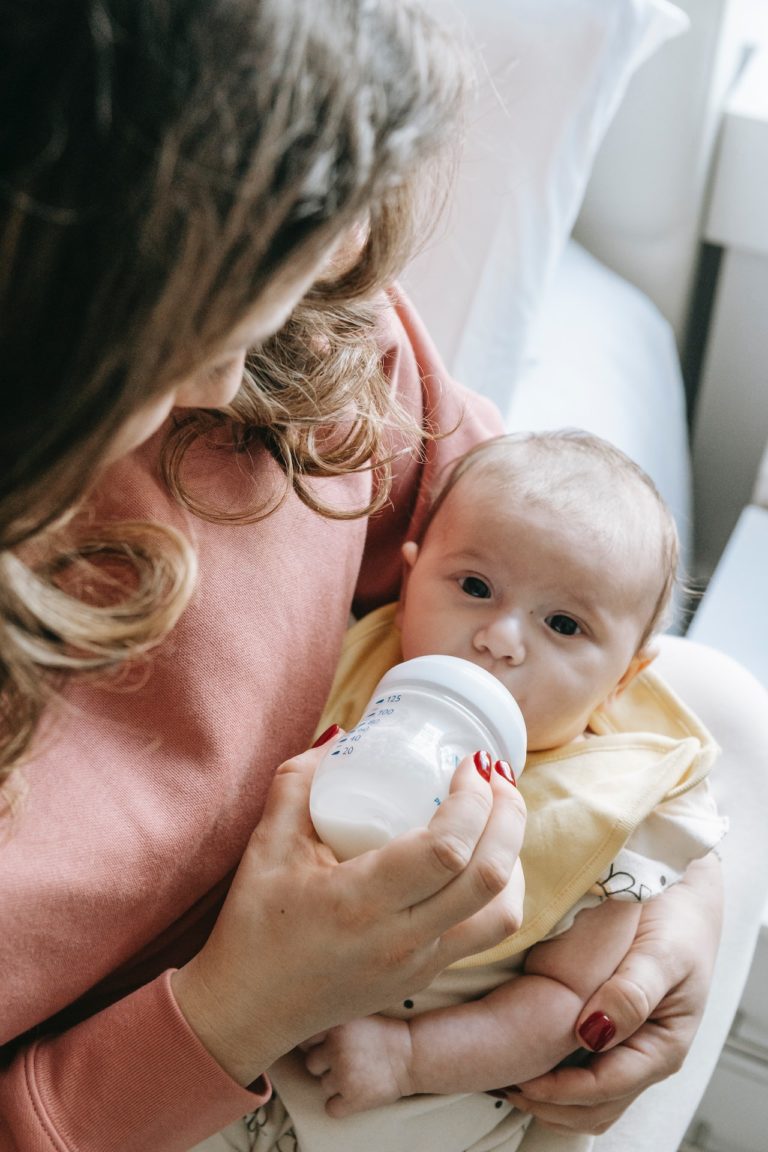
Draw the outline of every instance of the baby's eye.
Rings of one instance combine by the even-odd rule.
[[[556,613],[546,618],[546,624],[555,632],[561,635],[567,636],[571,636],[580,634],[582,630],[579,624],[571,617],[562,613]]]
[[[462,589],[467,595],[477,598],[490,598],[491,592],[487,583],[479,577],[469,576],[460,579],[459,584]]]

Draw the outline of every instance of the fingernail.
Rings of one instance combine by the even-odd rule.
[[[602,1012],[594,1012],[581,1026],[578,1031],[579,1035],[587,1047],[596,1052],[601,1051],[608,1044],[615,1034],[616,1028],[609,1016]]]
[[[316,748],[328,742],[341,732],[341,727],[336,724],[331,724],[321,735],[320,734],[310,747]]]
[[[492,756],[486,751],[482,750],[476,752],[473,757],[474,763],[477,771],[486,781],[490,781],[490,777],[492,762]]]
[[[516,780],[514,772],[509,763],[503,760],[497,760],[494,765],[494,770],[512,785],[516,787]]]

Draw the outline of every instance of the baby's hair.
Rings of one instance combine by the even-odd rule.
[[[416,428],[391,404],[376,344],[371,296],[401,268],[414,237],[421,235],[416,192],[435,193],[430,183],[445,145],[454,142],[466,78],[462,56],[418,5],[404,0],[40,0],[16,6],[3,25],[0,94],[14,111],[1,128],[3,163],[0,182],[0,360],[4,368],[0,439],[0,777],[25,755],[54,674],[114,666],[162,639],[188,602],[194,579],[194,555],[183,537],[166,526],[86,525],[69,518],[127,418],[220,354],[230,333],[260,304],[313,269],[335,240],[356,225],[368,225],[368,240],[354,269],[312,291],[284,329],[252,354],[243,388],[226,417],[203,412],[183,421],[165,450],[164,473],[175,495],[203,516],[229,518],[186,493],[180,462],[195,436],[226,423],[234,449],[258,438],[277,460],[299,497],[326,514],[305,477],[339,473],[386,458],[392,434],[416,436]],[[88,568],[105,559],[131,572],[119,601]],[[322,436],[322,427],[344,419],[345,437]],[[383,469],[375,500],[386,499],[388,478]],[[236,517],[246,521],[271,510],[260,506]],[[82,600],[71,589],[97,589]]]
[[[451,490],[467,473],[479,471],[498,486],[490,498],[539,503],[569,514],[583,513],[585,500],[589,500],[589,508],[605,511],[594,529],[617,535],[637,526],[627,514],[629,501],[644,499],[646,508],[655,509],[657,518],[652,532],[659,548],[658,595],[638,646],[638,652],[668,624],[680,560],[679,536],[673,516],[649,475],[627,455],[605,439],[580,429],[567,428],[553,431],[508,434],[480,443],[451,465],[432,502],[423,529],[424,535]],[[653,526],[644,518],[643,525],[647,531]]]

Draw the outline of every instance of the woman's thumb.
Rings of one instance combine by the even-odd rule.
[[[594,1052],[598,1052],[622,1042],[641,1027],[668,991],[668,981],[657,957],[648,956],[633,949],[625,957],[609,980],[600,987],[586,1003],[577,1021],[576,1028],[580,1044]]]

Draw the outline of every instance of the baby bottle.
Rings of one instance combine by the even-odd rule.
[[[504,686],[490,672],[462,658],[439,655],[418,657],[392,667],[378,683],[358,725],[331,743],[314,776],[310,798],[310,811],[315,830],[340,861],[381,846],[400,833],[427,824],[436,809],[447,798],[453,773],[463,757],[485,748],[496,759],[505,759],[518,775],[523,769],[526,751],[526,729],[519,706]]]

